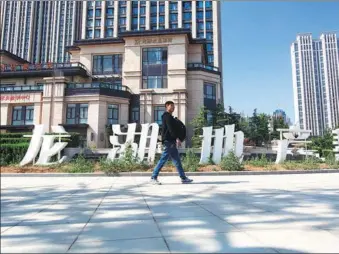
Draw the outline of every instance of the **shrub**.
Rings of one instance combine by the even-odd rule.
[[[270,165],[271,163],[272,165],[271,161],[268,160],[265,154],[263,154],[259,157],[256,157],[254,160],[252,159],[246,162],[246,164],[257,167],[266,167]]]
[[[0,138],[1,140],[7,138],[23,138],[24,135],[32,135],[32,133],[30,132],[28,133],[0,133]]]
[[[3,165],[15,164],[20,162],[23,158],[24,157],[29,145],[28,143],[18,143],[14,144],[1,144],[0,147],[0,165],[5,166]]]
[[[227,156],[223,157],[220,163],[220,168],[225,171],[240,171],[244,168],[238,157],[237,157],[233,151],[231,151]]]
[[[106,159],[100,159],[99,166],[100,164],[100,169],[108,174],[120,172],[127,172],[139,170],[145,170],[149,168],[149,167],[146,163],[142,162],[139,161],[138,158],[133,155],[133,151],[131,146],[129,145],[128,144],[123,155],[119,158],[114,159],[113,161],[110,161]]]
[[[183,160],[183,166],[185,170],[192,172],[196,172],[198,170],[199,166],[199,159],[196,155],[192,149],[188,149],[186,153],[186,155]]]
[[[92,161],[88,160],[86,160],[82,154],[75,159],[70,162],[69,166],[66,170],[66,172],[71,173],[90,173],[94,172],[94,164]]]

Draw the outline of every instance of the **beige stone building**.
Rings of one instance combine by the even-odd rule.
[[[108,146],[107,129],[112,124],[119,124],[124,125],[131,122],[146,123],[156,122],[161,123],[161,116],[164,111],[164,103],[168,100],[174,101],[176,105],[175,115],[188,126],[188,138],[193,134],[189,124],[199,111],[202,106],[213,109],[222,98],[221,75],[218,68],[206,65],[207,59],[206,43],[204,39],[193,39],[189,29],[173,29],[175,30],[139,31],[130,31],[122,32],[118,38],[82,39],[77,41],[67,49],[71,56],[70,63],[60,63],[32,64],[6,51],[1,50],[1,70],[0,74],[1,84],[1,131],[26,131],[33,128],[33,124],[45,124],[47,132],[54,125],[63,125],[67,131],[81,133],[85,144],[102,148]]]

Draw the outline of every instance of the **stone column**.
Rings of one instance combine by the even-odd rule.
[[[49,132],[51,131],[51,125],[57,125],[62,124],[64,119],[64,94],[66,82],[66,77],[49,77],[44,79],[45,83],[43,93],[43,97],[42,104],[43,108],[42,115],[42,119],[41,123],[45,125],[45,130]]]

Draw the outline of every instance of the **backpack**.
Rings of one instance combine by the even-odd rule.
[[[178,118],[174,118],[176,123],[176,132],[178,137],[181,142],[183,142],[186,138],[186,127],[183,122],[181,122]]]

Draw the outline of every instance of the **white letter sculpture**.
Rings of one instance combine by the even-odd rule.
[[[67,146],[68,142],[61,142],[61,137],[71,137],[65,130],[62,126],[52,126],[52,130],[55,135],[44,135],[45,133],[44,129],[44,125],[36,125],[33,131],[33,135],[26,135],[23,137],[31,137],[31,141],[28,149],[23,159],[20,163],[20,167],[26,165],[30,163],[35,163],[35,159],[39,152],[40,151],[39,157],[36,163],[38,165],[49,165],[59,163],[61,163],[66,160],[67,156],[63,156],[63,158],[60,158],[60,154],[63,149]],[[58,154],[58,161],[54,162],[50,162],[51,157]],[[59,138],[58,143],[54,143],[55,138]]]
[[[113,136],[110,137],[110,141],[114,148],[109,152],[107,159],[110,160],[114,160],[119,153],[119,157],[122,157],[127,145],[130,144],[132,147],[133,152],[135,157],[138,157],[139,161],[143,161],[145,158],[145,154],[147,151],[148,155],[147,161],[150,163],[153,163],[155,159],[159,129],[159,125],[157,123],[147,124],[142,124],[141,132],[136,132],[136,123],[128,124],[128,129],[126,133],[121,132],[120,125],[113,125],[112,128],[113,132]],[[124,144],[119,143],[118,138],[121,135],[127,135],[126,140]],[[140,140],[138,145],[134,141],[135,135],[140,135]],[[152,127],[150,135],[149,136],[150,129]]]
[[[201,151],[200,164],[208,163],[211,154],[212,146],[212,140],[214,137],[214,142],[212,159],[214,163],[219,163],[222,157],[227,155],[230,151],[234,151],[237,157],[238,157],[242,160],[243,151],[244,133],[240,131],[235,133],[235,125],[227,125],[223,128],[217,129],[214,130],[214,136],[213,133],[213,127],[203,127],[203,136],[202,147]]]
[[[335,146],[334,151],[333,149],[335,155],[336,161],[339,161],[339,129],[337,129],[333,131],[333,139],[334,137],[333,145]]]

